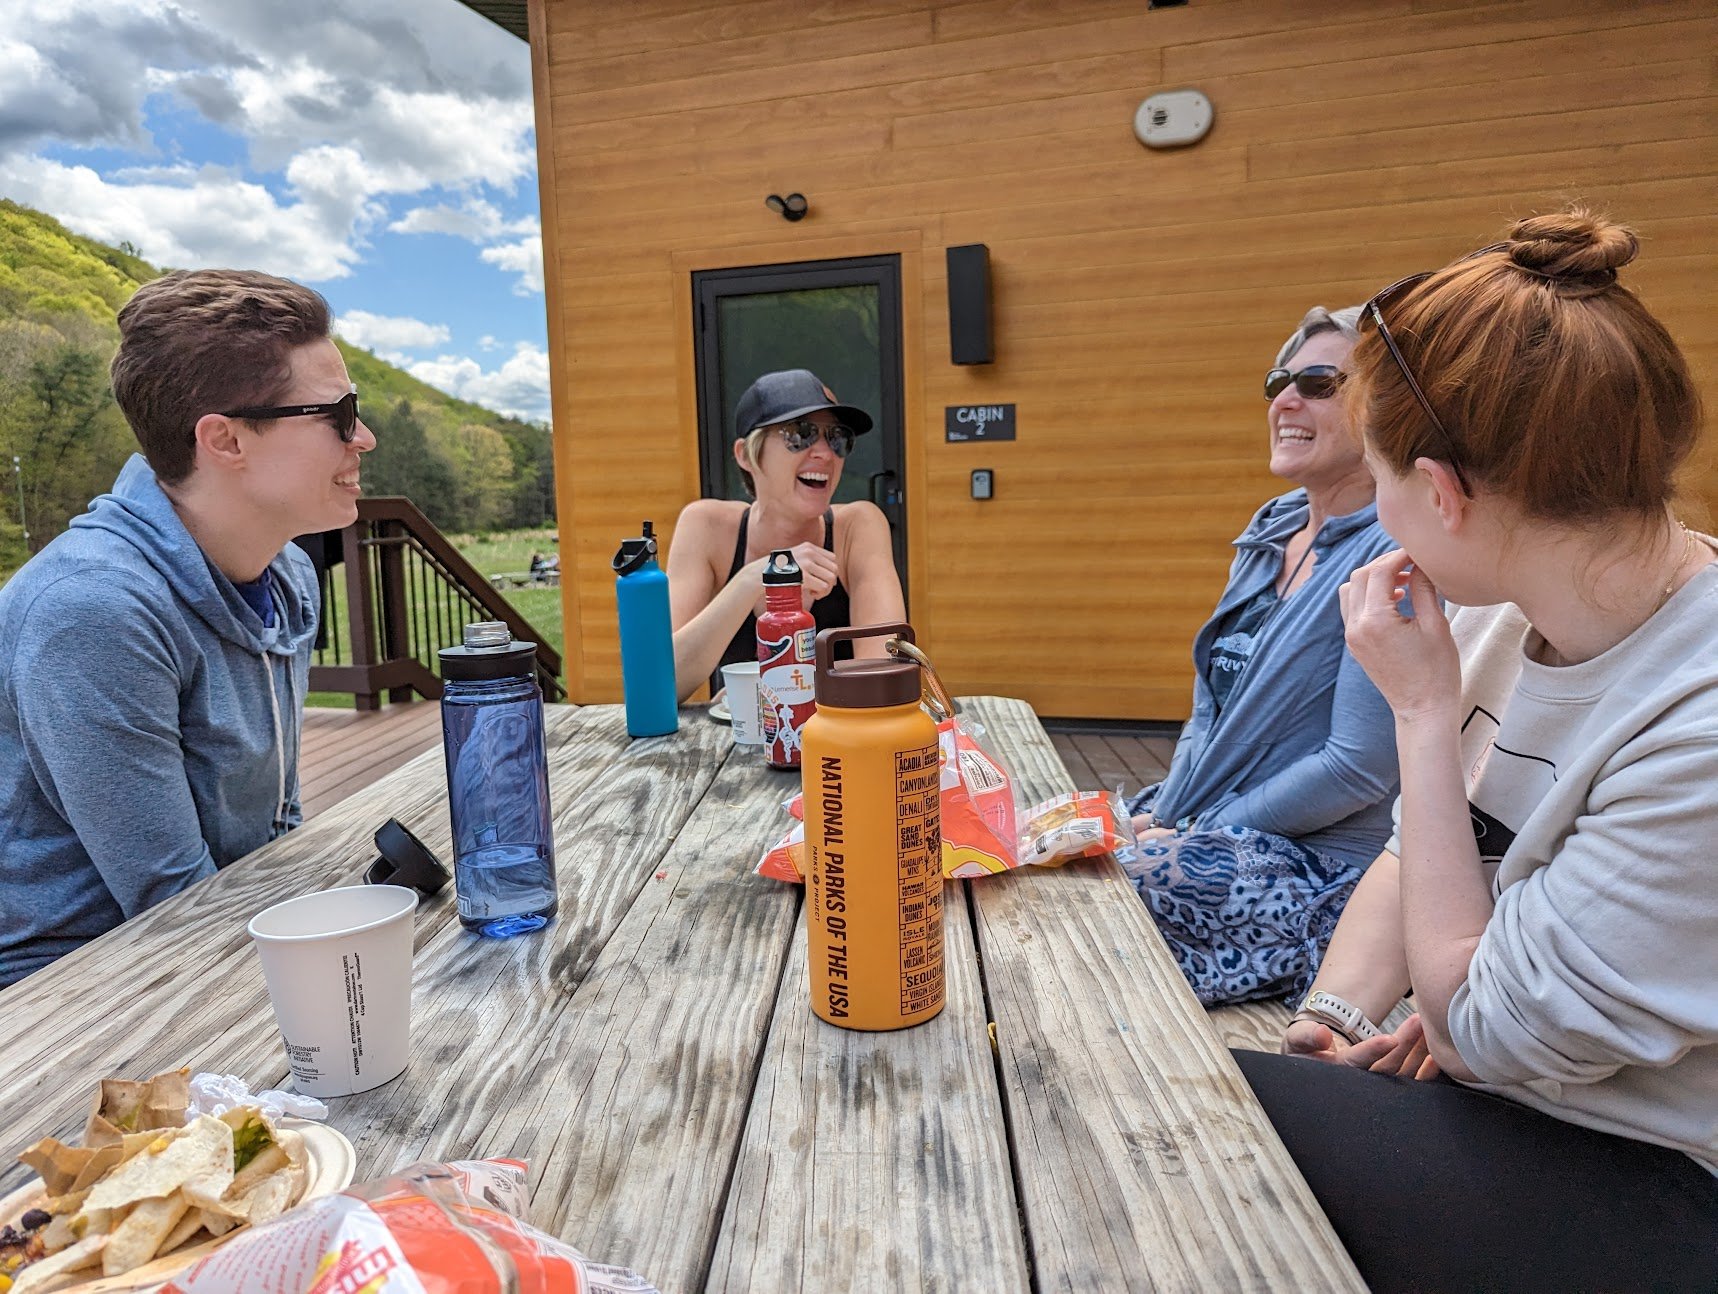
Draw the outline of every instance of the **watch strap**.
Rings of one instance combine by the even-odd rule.
[[[1296,1013],[1296,1018],[1309,1018],[1325,1024],[1353,1043],[1380,1036],[1381,1032],[1366,1016],[1360,1008],[1333,994],[1316,989],[1304,999]]]

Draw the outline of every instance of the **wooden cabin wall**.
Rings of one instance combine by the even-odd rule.
[[[1046,715],[1178,719],[1188,713],[1191,638],[1221,589],[1235,533],[1283,483],[1268,475],[1262,374],[1308,305],[1340,306],[1493,238],[1511,217],[1580,197],[1638,226],[1645,250],[1625,276],[1680,339],[1718,410],[1718,57],[1715,0],[1510,0],[1204,0],[1150,12],[1142,0],[532,0],[569,683],[575,700],[615,700],[621,695],[610,555],[645,515],[667,522],[698,490],[690,299],[691,270],[883,252],[903,254],[912,617],[952,689],[1022,696]],[[949,363],[944,248],[986,242],[993,269],[996,363],[964,369]],[[1131,135],[1132,112],[1150,92],[1201,88],[1216,105],[1215,129],[1194,148],[1150,152]],[[1016,443],[944,444],[945,405],[1016,403]],[[767,193],[807,194],[811,216],[791,225],[764,208]],[[1718,475],[1705,455],[1689,478],[1697,499],[1718,500]],[[967,497],[972,467],[996,470],[994,501]]]

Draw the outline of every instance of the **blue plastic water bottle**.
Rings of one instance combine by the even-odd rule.
[[[657,561],[657,544],[651,521],[644,521],[642,537],[624,541],[612,564],[615,571],[627,732],[633,737],[661,736],[678,729],[678,705],[668,581]]]
[[[506,623],[481,622],[465,626],[463,645],[439,651],[444,683],[442,716],[459,919],[466,928],[486,937],[502,938],[541,929],[557,914],[555,859],[549,800],[542,696],[535,677],[536,643],[513,640]]]

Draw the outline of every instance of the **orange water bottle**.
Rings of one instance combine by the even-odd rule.
[[[819,1018],[841,1027],[864,1030],[890,1030],[918,1024],[937,1015],[945,1004],[938,737],[935,722],[919,705],[922,685],[920,665],[906,660],[858,659],[836,663],[832,655],[837,642],[884,636],[914,640],[910,625],[823,630],[816,638],[816,710],[803,729],[802,774],[806,853],[807,923],[812,1007]]]

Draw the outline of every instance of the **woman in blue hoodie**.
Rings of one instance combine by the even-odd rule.
[[[357,515],[361,455],[375,447],[330,328],[328,304],[310,288],[259,273],[210,270],[172,273],[142,286],[118,314],[121,340],[112,370],[115,398],[141,445],[113,486],[0,590],[0,986],[11,983],[260,847],[301,821],[297,773],[301,713],[320,600],[313,566],[291,537],[349,526]]]
[[[1390,709],[1345,648],[1337,590],[1353,570],[1395,546],[1377,523],[1374,483],[1337,396],[1338,375],[1356,336],[1357,307],[1332,313],[1315,306],[1282,348],[1266,380],[1271,471],[1300,487],[1264,505],[1236,541],[1228,586],[1194,643],[1194,703],[1165,778],[1129,803],[1142,846],[1127,869],[1197,996],[1207,1005],[1305,993],[1349,894],[1390,834],[1390,805],[1398,778]]]

